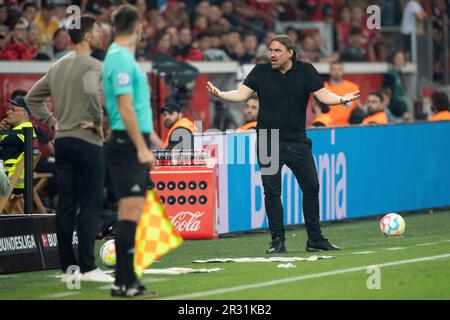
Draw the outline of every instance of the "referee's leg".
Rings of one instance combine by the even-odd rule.
[[[126,197],[120,199],[118,212],[119,218],[116,231],[116,248],[117,254],[116,277],[115,285],[120,286],[124,285],[128,287],[134,284],[137,280],[134,270],[134,256],[135,236],[137,224],[138,223],[144,206],[145,198],[138,196]]]

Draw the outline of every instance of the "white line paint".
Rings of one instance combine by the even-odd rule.
[[[394,251],[407,249],[404,247],[392,247],[390,248],[386,248],[382,250],[389,251]]]
[[[354,252],[351,254],[358,255],[362,255],[375,253],[375,251],[360,251],[358,252]]]
[[[432,242],[428,243],[421,243],[415,245],[417,246],[428,246],[435,245],[439,244],[435,242]]]
[[[80,294],[80,292],[77,292],[74,291],[70,292],[63,292],[50,295],[43,296],[43,297],[48,298],[61,298],[65,297],[74,296]]]
[[[427,261],[450,258],[450,253],[446,254],[425,257],[413,259],[396,261],[387,263],[377,264],[373,264],[359,267],[351,268],[319,273],[275,280],[271,281],[232,287],[213,290],[166,297],[159,299],[162,300],[176,300],[191,299],[201,297],[234,292],[270,286],[312,279],[360,271],[366,271],[368,267],[375,265],[381,268]]]

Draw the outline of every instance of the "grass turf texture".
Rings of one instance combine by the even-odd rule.
[[[297,267],[293,269],[277,269],[278,263],[254,263],[192,264],[193,260],[214,258],[271,257],[265,253],[269,240],[269,234],[241,234],[236,237],[216,240],[186,241],[183,246],[163,257],[160,262],[154,263],[153,268],[183,267],[200,268],[209,268],[220,267],[226,270],[208,274],[164,275],[145,275],[142,280],[147,287],[160,293],[159,298],[208,299],[450,299],[450,211],[430,213],[403,214],[406,224],[405,236],[400,237],[386,238],[379,230],[379,217],[366,220],[358,220],[324,224],[323,229],[324,235],[341,247],[342,251],[318,254],[325,255],[333,255],[337,258],[308,262],[293,262]],[[56,270],[0,275],[0,299],[111,299],[109,286],[105,284],[81,282],[81,290],[70,290],[53,275],[60,273]],[[286,232],[288,254],[282,256],[294,256],[307,257],[315,254],[305,252],[306,235],[303,226]],[[381,289],[368,290],[366,281],[370,275],[364,266],[381,265]],[[260,284],[285,279],[285,283],[266,286]],[[227,292],[211,293],[212,290],[234,288]],[[426,260],[414,261],[414,259],[441,256],[443,257]],[[97,255],[102,242],[98,241],[96,251]],[[253,288],[243,287],[247,285],[257,285]],[[399,247],[402,249],[392,250],[387,249]],[[382,266],[388,262],[392,265]]]

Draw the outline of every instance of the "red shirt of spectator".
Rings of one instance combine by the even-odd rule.
[[[34,57],[37,52],[37,47],[31,47],[27,45],[28,33],[27,29],[22,21],[18,20],[11,25],[11,33],[12,37],[11,41],[6,44],[3,50],[0,55],[0,59],[5,60],[30,60]]]
[[[36,47],[32,47],[32,48],[27,45],[23,43],[15,43],[11,40],[10,42],[6,44],[4,49],[1,53],[0,59],[5,60],[29,60],[33,59],[33,58],[37,52],[37,48]]]

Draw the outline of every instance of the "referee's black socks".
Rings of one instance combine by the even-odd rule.
[[[127,220],[121,220],[117,222],[115,245],[116,245],[116,276],[115,285],[121,286],[124,285],[129,286],[133,284],[137,279],[135,275],[133,266],[134,260],[134,256],[135,236],[137,223],[133,221]]]

